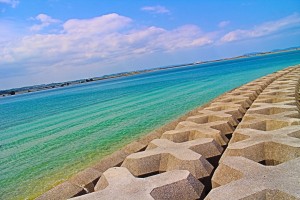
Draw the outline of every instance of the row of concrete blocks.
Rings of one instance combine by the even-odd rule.
[[[298,83],[295,89],[296,99],[296,104],[299,110],[300,110],[300,77],[298,80]]]
[[[299,83],[300,69],[299,66],[294,70],[279,78],[269,85],[258,97],[244,116],[242,121],[235,130],[227,148],[221,158],[220,163],[212,178],[212,186],[213,188],[206,198],[207,199],[229,200],[244,199],[300,199],[300,125],[299,102]]]
[[[293,70],[293,68],[286,69],[259,79],[232,91],[212,102],[208,107],[197,110],[194,115],[189,117],[184,121],[179,122],[174,130],[164,132],[159,139],[153,139],[161,136],[158,134],[150,135],[142,140],[134,142],[92,167],[85,170],[39,197],[39,199],[63,199],[78,196],[77,199],[195,199],[202,198],[204,194],[204,185],[199,181],[209,184],[206,179],[210,177],[215,166],[223,150],[227,145],[231,135],[248,108],[257,97],[270,83]]]

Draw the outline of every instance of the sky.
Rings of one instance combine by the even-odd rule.
[[[225,0],[213,0],[207,1],[191,0],[187,1],[179,0],[78,0],[0,0],[0,89],[5,89],[47,83],[68,81],[122,72],[208,60],[237,56],[247,53],[264,51],[295,46],[300,46],[300,0]]]

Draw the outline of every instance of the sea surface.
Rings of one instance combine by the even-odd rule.
[[[209,101],[227,91],[258,78],[289,66],[300,63],[300,50],[286,53],[281,53],[192,66],[159,71],[132,76],[89,83],[80,85],[8,97],[0,99],[0,199],[32,199],[68,178],[77,172],[95,163],[105,156],[141,136],[177,118],[187,112]]]

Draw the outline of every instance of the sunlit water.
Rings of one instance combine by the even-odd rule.
[[[300,63],[300,51],[241,59],[160,71],[81,85],[10,97],[0,99],[0,199],[16,199],[33,198],[66,179],[73,174],[98,161],[104,156],[109,154],[140,136],[144,135],[225,92],[255,79],[294,64]]]

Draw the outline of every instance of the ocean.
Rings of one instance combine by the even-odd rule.
[[[131,76],[93,82],[85,84],[2,98],[0,100],[0,199],[32,199],[67,179],[74,174],[94,164],[107,155],[138,138],[192,110],[206,103],[225,92],[258,78],[287,67],[291,65],[300,64],[300,51],[288,52],[224,61],[158,71]]]

